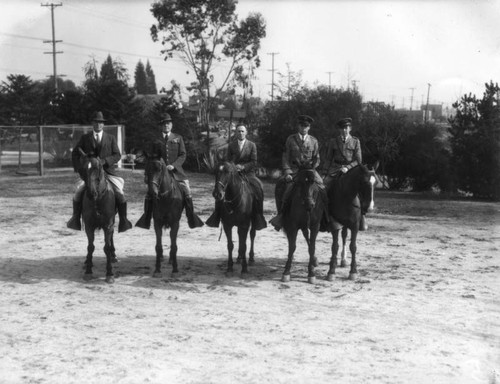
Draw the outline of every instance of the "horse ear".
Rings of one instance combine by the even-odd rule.
[[[373,165],[371,168],[373,171],[376,171],[378,168],[380,164],[379,160],[377,160]]]

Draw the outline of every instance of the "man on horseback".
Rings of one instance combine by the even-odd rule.
[[[186,159],[186,151],[184,142],[182,136],[172,132],[173,125],[171,116],[167,113],[162,115],[160,122],[161,134],[152,142],[151,149],[152,155],[161,157],[167,166],[167,170],[171,171],[173,176],[178,182],[183,192],[185,209],[189,227],[192,228],[203,226],[203,222],[194,214],[194,210],[191,192],[188,179],[182,165]],[[144,213],[136,224],[138,228],[150,229],[152,214],[152,203],[151,198],[148,194],[145,199],[144,206]]]
[[[328,191],[333,185],[335,180],[347,172],[354,167],[362,164],[362,160],[361,145],[359,139],[350,135],[352,127],[352,118],[345,118],[338,121],[336,125],[340,133],[330,140],[328,144],[324,168],[327,172],[324,181]],[[365,213],[363,211],[360,226],[360,230],[366,230],[367,228],[365,217]]]
[[[270,220],[270,222],[278,232],[283,227],[283,214],[288,208],[290,195],[293,185],[293,178],[297,173],[300,166],[308,165],[314,170],[315,176],[315,182],[324,190],[323,180],[316,170],[320,163],[319,148],[318,142],[316,138],[308,134],[311,124],[314,120],[309,115],[300,115],[298,118],[298,124],[297,133],[289,136],[286,141],[285,148],[282,159],[282,163],[284,174],[278,181],[276,187],[276,203],[278,211],[278,215]]]
[[[256,204],[254,208],[254,214],[253,223],[256,230],[260,230],[266,228],[267,224],[263,214],[263,187],[261,181],[255,176],[255,168],[257,164],[257,149],[255,143],[246,139],[247,131],[246,127],[241,123],[236,129],[236,140],[231,141],[228,147],[228,156],[227,160],[234,163],[240,174],[244,174],[255,193],[256,199]],[[216,202],[214,213],[209,218],[206,222],[208,226],[218,228],[220,221],[220,203]]]
[[[82,136],[72,152],[72,161],[75,172],[79,173],[81,177],[76,184],[75,188],[76,190],[73,199],[73,215],[67,224],[68,229],[81,230],[81,223],[80,218],[82,211],[83,194],[85,189],[85,184],[81,167],[81,158],[84,156],[94,156],[99,159],[105,172],[105,177],[112,187],[114,192],[119,216],[119,232],[123,232],[133,227],[127,217],[127,204],[123,193],[124,179],[116,175],[116,164],[121,158],[121,154],[114,136],[106,133],[103,130],[105,121],[102,112],[98,112],[94,115],[93,122],[93,131]]]

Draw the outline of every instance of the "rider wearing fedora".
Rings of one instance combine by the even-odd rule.
[[[184,204],[189,227],[191,228],[200,227],[204,225],[200,218],[194,212],[192,197],[188,178],[182,166],[186,158],[186,151],[184,142],[182,136],[172,132],[173,125],[171,116],[167,113],[161,115],[160,123],[161,133],[152,141],[150,151],[153,156],[161,157],[167,166],[167,170],[171,171],[174,179],[178,181],[184,196]],[[147,194],[144,204],[144,213],[136,224],[138,228],[150,229],[152,214],[152,202],[151,197]]]
[[[283,212],[287,209],[289,202],[289,198],[293,185],[293,178],[298,172],[300,166],[308,165],[314,170],[315,176],[315,182],[324,190],[323,180],[316,170],[320,163],[319,148],[318,140],[314,137],[308,134],[310,127],[314,120],[309,115],[299,115],[297,121],[297,133],[291,135],[287,138],[282,159],[282,164],[284,176],[279,179],[276,186],[276,203],[278,211],[278,215],[269,221],[279,232],[283,225]]]
[[[116,164],[121,158],[121,154],[114,136],[106,133],[103,130],[105,121],[102,112],[96,112],[93,118],[93,131],[82,136],[72,152],[72,161],[74,170],[83,177],[81,166],[81,158],[85,155],[99,158],[105,172],[105,176],[111,185],[115,195],[119,217],[119,232],[123,232],[133,227],[127,217],[127,204],[123,193],[124,180],[116,174]],[[84,179],[80,179],[76,184],[76,190],[73,199],[73,215],[67,224],[68,229],[81,230],[81,223],[80,218],[82,211],[83,194],[85,187]]]
[[[336,123],[339,134],[329,140],[324,167],[326,174],[324,181],[325,186],[329,189],[333,184],[334,180],[347,172],[354,167],[362,164],[362,158],[361,145],[359,139],[350,134],[352,127],[352,118],[343,118]],[[360,225],[360,230],[367,230],[365,215],[363,212]]]
[[[266,228],[267,224],[263,214],[263,186],[261,182],[255,174],[255,168],[257,165],[257,148],[255,143],[246,138],[247,132],[245,125],[239,124],[236,129],[236,139],[231,141],[228,145],[227,160],[234,163],[239,173],[245,176],[253,190],[256,198],[254,209],[253,225],[256,230],[260,230]],[[221,203],[216,202],[215,209],[213,213],[206,222],[207,226],[218,228],[220,221],[220,213]]]

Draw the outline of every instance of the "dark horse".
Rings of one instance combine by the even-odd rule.
[[[357,249],[356,242],[360,224],[361,215],[374,209],[374,187],[376,180],[376,176],[375,172],[378,166],[378,162],[372,167],[361,165],[353,168],[347,173],[342,175],[333,181],[331,186],[328,191],[328,202],[333,241],[331,250],[332,254],[328,276],[329,281],[333,280],[337,263],[337,255],[339,248],[338,233],[342,228],[342,236],[344,244],[348,228],[351,232],[350,243],[349,247],[351,254],[351,264],[349,276],[349,280],[355,280],[357,273],[356,253]]]
[[[250,242],[249,263],[251,266],[254,262],[254,242],[256,234],[256,230],[252,220],[254,215],[257,198],[256,194],[257,192],[245,176],[240,174],[233,162],[225,162],[218,166],[216,174],[216,181],[213,193],[216,202],[220,204],[220,217],[227,240],[228,260],[227,273],[233,273],[233,261],[232,254],[234,247],[232,239],[232,227],[237,227],[239,241],[238,258],[242,265],[241,273],[244,274],[248,272],[246,256],[247,247],[246,242],[249,230],[250,230]]]
[[[115,249],[113,240],[113,236],[116,210],[115,199],[113,189],[105,177],[105,172],[98,157],[82,157],[82,174],[85,180],[86,188],[83,199],[82,212],[82,216],[88,241],[87,254],[85,264],[85,272],[84,279],[88,280],[92,278],[92,269],[93,265],[92,261],[94,248],[95,229],[103,229],[105,242],[104,249],[106,257],[106,282],[113,283],[114,279],[112,269],[112,262],[116,261]]]
[[[315,256],[315,243],[319,231],[321,220],[327,208],[327,204],[326,191],[319,186],[315,181],[315,173],[313,169],[309,168],[304,168],[299,170],[295,177],[289,199],[290,203],[289,208],[283,212],[283,229],[287,236],[288,242],[288,258],[283,275],[282,280],[284,283],[290,281],[290,274],[293,257],[296,247],[297,234],[300,228],[307,242],[309,255],[308,274],[308,283],[315,283],[315,268],[317,265],[317,260]]]
[[[161,263],[163,259],[163,253],[162,236],[163,228],[170,228],[170,238],[171,242],[170,247],[169,261],[172,265],[172,273],[178,273],[177,256],[177,237],[184,204],[183,194],[178,182],[172,175],[168,169],[163,159],[151,157],[146,161],[145,176],[149,195],[152,199],[152,213],[156,238],[156,263],[153,277],[161,277]]]

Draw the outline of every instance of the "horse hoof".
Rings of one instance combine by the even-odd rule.
[[[114,283],[115,280],[113,276],[106,276],[106,280],[105,278],[106,283],[110,284]]]
[[[93,279],[93,274],[91,273],[86,273],[85,275],[84,273],[83,279],[86,281],[91,281],[89,280]]]
[[[340,266],[341,268],[345,268],[346,266],[346,262],[345,261],[341,261]]]
[[[316,282],[316,278],[315,276],[312,276],[308,277],[308,283],[311,284],[315,284]]]
[[[240,277],[243,279],[248,279],[250,276],[248,272],[241,272]]]
[[[172,271],[171,273],[171,277],[174,278],[178,277],[179,276],[179,272],[177,271]]]
[[[160,278],[162,277],[162,273],[160,272],[154,272],[153,274],[153,278]]]
[[[116,256],[112,258],[111,262],[114,263],[118,263],[119,261],[117,257]]]
[[[251,259],[248,261],[248,265],[250,266],[254,266],[255,264],[255,260]]]
[[[335,278],[335,274],[333,274],[329,273],[327,276],[327,281],[331,281],[330,282],[334,281]]]
[[[291,279],[290,274],[285,275],[285,273],[282,277],[282,282],[290,282]]]
[[[350,273],[348,279],[352,281],[356,280],[357,278],[357,273]]]

